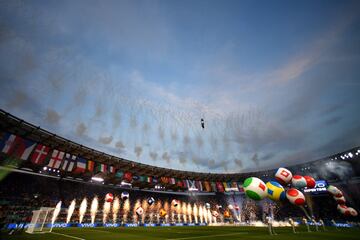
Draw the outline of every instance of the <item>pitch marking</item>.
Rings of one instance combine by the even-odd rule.
[[[60,235],[65,236],[67,237],[76,239],[81,240],[85,240],[85,239],[73,236],[65,234],[58,233],[54,232],[49,232],[52,234]]]
[[[191,237],[177,238],[165,239],[168,240],[178,240],[193,239],[201,238],[212,237],[228,236],[242,234],[247,234],[247,232],[240,232],[238,233],[223,234],[215,235],[209,235],[197,236]]]

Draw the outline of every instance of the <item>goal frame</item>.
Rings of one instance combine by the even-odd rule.
[[[54,212],[55,208],[43,207],[42,206],[39,210],[35,210],[33,211],[33,215],[30,223],[27,228],[26,232],[30,234],[45,233],[52,232],[53,226],[52,222],[51,224],[52,215]],[[44,224],[47,224],[50,223],[50,227],[49,228]]]

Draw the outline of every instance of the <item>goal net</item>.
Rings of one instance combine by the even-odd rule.
[[[42,233],[51,232],[52,230],[52,220],[54,213],[55,208],[52,208],[42,207],[38,210],[33,210],[33,215],[30,223],[26,231],[26,232],[31,234],[36,233]]]

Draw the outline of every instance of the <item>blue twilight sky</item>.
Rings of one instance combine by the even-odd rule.
[[[163,167],[206,172],[242,172],[310,161],[360,144],[360,5],[358,1],[186,1],[89,1],[0,1],[0,108],[55,133],[93,148],[136,161]],[[201,129],[200,118],[205,119],[205,129]]]

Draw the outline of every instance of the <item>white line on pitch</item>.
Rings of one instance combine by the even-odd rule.
[[[240,232],[238,233],[223,234],[213,235],[209,235],[197,236],[189,237],[177,238],[165,239],[168,240],[178,240],[193,239],[201,238],[212,237],[228,236],[242,234],[247,234],[247,232]]]
[[[85,240],[85,239],[73,236],[65,234],[58,233],[54,232],[49,232],[52,234],[60,235],[65,236],[67,237],[76,239],[81,240]]]

